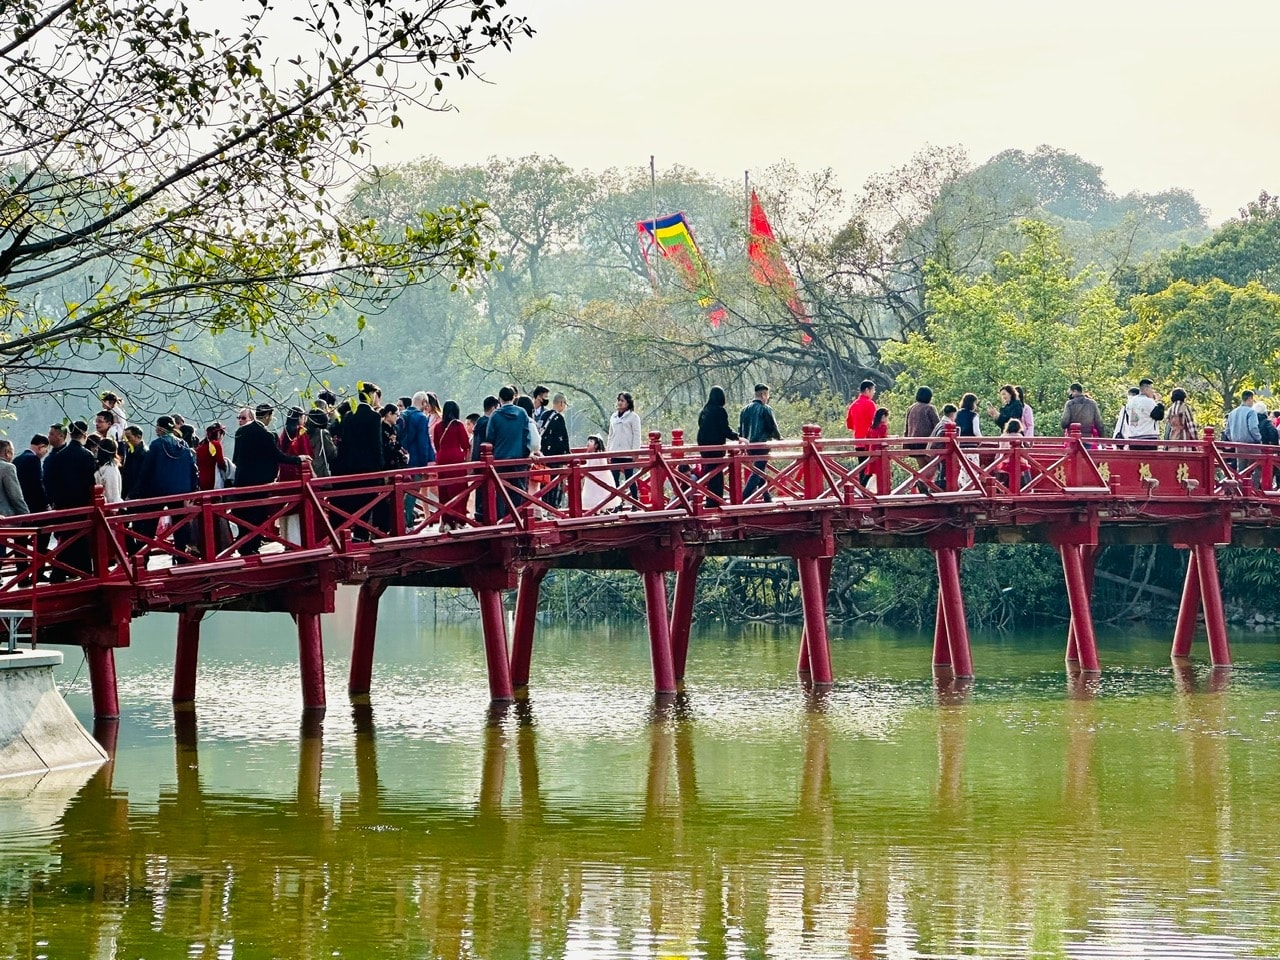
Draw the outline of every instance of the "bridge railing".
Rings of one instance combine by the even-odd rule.
[[[193,563],[238,562],[264,543],[263,562],[276,562],[271,554],[341,555],[377,538],[477,534],[491,528],[529,529],[540,523],[614,522],[610,514],[700,514],[820,502],[849,506],[982,498],[1023,501],[1084,500],[1108,495],[1139,500],[1280,498],[1280,448],[1217,442],[1209,430],[1202,441],[1125,441],[1078,436],[958,438],[950,428],[939,438],[825,439],[816,428],[805,428],[801,438],[759,445],[685,446],[679,436],[665,445],[655,432],[642,450],[497,462],[488,450],[480,461],[319,480],[304,473],[300,480],[112,504],[45,513],[0,521],[0,591],[10,601],[35,588],[49,596],[77,591],[81,580],[127,584]]]

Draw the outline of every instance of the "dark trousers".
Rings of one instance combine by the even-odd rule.
[[[701,454],[703,459],[702,470],[703,475],[706,479],[704,484],[709,496],[717,498],[717,503],[722,502],[724,498],[724,454],[720,452],[711,452],[705,451]]]
[[[764,474],[768,463],[768,459],[759,459],[753,461],[754,470],[743,490],[743,499],[745,503],[755,492],[765,486],[766,480]],[[764,448],[752,448],[747,452],[751,455],[758,456],[767,452]],[[770,502],[772,498],[767,489],[762,499],[766,502]]]

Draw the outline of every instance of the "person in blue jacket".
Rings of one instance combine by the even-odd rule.
[[[162,509],[179,509],[185,504],[181,497],[198,490],[198,472],[194,454],[190,447],[176,435],[175,421],[170,415],[158,417],[155,426],[156,436],[148,448],[138,477],[136,494],[138,498],[177,497]],[[185,550],[194,545],[195,521],[183,522],[180,516],[177,520],[172,541],[179,550]],[[138,532],[147,537],[155,538],[159,519],[142,519],[135,524]]]
[[[534,454],[530,444],[530,433],[531,421],[527,413],[514,403],[515,391],[511,386],[503,386],[498,394],[500,405],[490,417],[486,431],[486,442],[492,445],[494,461],[526,459]],[[523,490],[527,490],[527,473],[523,467],[498,468],[499,472],[520,473],[525,475],[512,476],[506,481],[508,485]],[[508,511],[505,497],[498,495],[496,519],[501,520]],[[508,491],[513,503],[517,508],[523,500],[518,494]]]

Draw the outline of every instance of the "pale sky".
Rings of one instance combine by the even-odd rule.
[[[680,163],[733,182],[786,158],[805,171],[831,166],[850,195],[871,175],[904,163],[925,144],[962,145],[976,163],[1007,147],[1059,146],[1101,166],[1113,192],[1188,187],[1209,210],[1213,223],[1228,217],[1263,188],[1279,192],[1280,3],[1219,0],[1211,3],[1079,0],[1071,3],[923,0],[876,4],[831,0],[784,3],[742,0],[512,0],[511,8],[528,14],[538,33],[510,54],[498,53],[486,60],[491,87],[470,81],[447,90],[459,113],[414,118],[407,132],[379,135],[374,159],[384,163],[434,153],[453,163],[533,153],[556,156],[575,167],[644,166],[655,153],[660,168]]]

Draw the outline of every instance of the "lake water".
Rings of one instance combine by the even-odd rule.
[[[292,625],[287,617],[217,613],[204,622],[197,712],[176,717],[168,702],[176,620],[157,616],[136,623],[133,647],[118,654],[123,715],[114,762],[83,783],[74,776],[30,790],[0,788],[0,958],[533,957],[1247,957],[1280,955],[1280,648],[1272,637],[1234,635],[1235,671],[1174,673],[1167,636],[1102,635],[1103,676],[1094,686],[1070,685],[1063,674],[1061,637],[975,636],[976,683],[967,691],[938,690],[929,676],[931,638],[860,627],[832,637],[837,688],[815,703],[793,678],[798,628],[703,626],[692,639],[687,694],[672,706],[654,703],[643,624],[539,628],[530,701],[490,716],[478,623],[437,621],[431,593],[392,589],[383,598],[372,707],[352,710],[343,692],[353,618],[350,593],[325,623],[330,709],[322,724],[303,724]],[[59,682],[88,724],[88,686],[79,651],[69,651]]]

